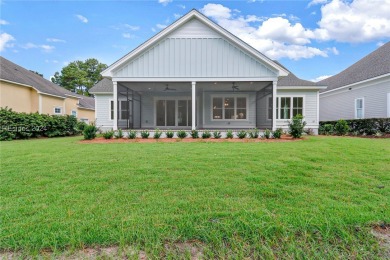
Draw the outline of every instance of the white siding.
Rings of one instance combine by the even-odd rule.
[[[360,98],[364,98],[364,118],[382,118],[387,117],[387,93],[390,93],[390,77],[387,77],[387,79],[378,81],[378,80],[372,82],[351,87],[351,91],[347,88],[324,94],[320,94],[320,121],[325,121],[343,119],[355,119],[355,99]]]
[[[217,32],[213,30],[208,26],[207,26],[200,21],[196,19],[191,19],[191,20],[184,24],[173,32],[167,37],[172,38],[219,38],[221,37]]]
[[[109,130],[113,128],[113,122],[110,118],[110,100],[114,99],[112,94],[97,94],[95,95],[96,103],[95,101],[96,106],[95,110],[96,120],[96,126],[100,128],[102,130]]]

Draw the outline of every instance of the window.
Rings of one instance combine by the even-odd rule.
[[[77,117],[77,111],[76,110],[72,110],[71,113],[72,116]]]
[[[360,119],[364,118],[364,99],[362,98],[359,98],[355,99],[355,117],[356,119]]]
[[[243,120],[247,119],[247,97],[213,97],[212,100],[212,120],[219,120],[223,119],[228,120]]]
[[[86,118],[80,118],[80,121],[83,122],[87,123],[90,121]]]
[[[113,120],[114,120],[114,102],[112,99],[110,102],[110,119]]]
[[[54,110],[54,114],[62,114],[62,107],[55,107]]]
[[[298,114],[303,115],[303,97],[277,97],[276,100],[276,113],[277,119],[290,119]],[[270,110],[271,109],[271,112],[268,112],[268,119],[272,119],[272,97],[270,97],[271,101],[269,101],[269,104],[271,104],[271,107],[269,105],[268,110]],[[271,118],[270,116],[271,113]]]

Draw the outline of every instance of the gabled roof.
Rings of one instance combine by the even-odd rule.
[[[385,75],[390,73],[390,41],[373,52],[369,54],[349,67],[341,72],[333,76],[323,80],[318,83],[328,85],[327,91],[333,90],[341,87],[350,85],[359,82]]]
[[[199,20],[225,37],[251,54],[255,57],[267,64],[271,67],[277,70],[280,76],[285,76],[289,73],[285,69],[255,49],[251,46],[240,39],[236,36],[215,23],[195,9],[193,9],[185,15],[180,18],[160,32],[117,61],[115,62],[102,72],[103,77],[112,77],[112,72],[133,58],[144,50],[151,46],[176,29],[190,20],[194,18]]]
[[[0,79],[34,88],[39,93],[55,96],[61,98],[73,97],[79,99],[79,108],[94,109],[94,99],[90,97],[79,95],[69,91],[57,85],[35,73],[28,70],[0,56]]]
[[[104,78],[96,84],[90,89],[90,93],[112,93],[113,91],[113,84],[111,80],[107,78]]]

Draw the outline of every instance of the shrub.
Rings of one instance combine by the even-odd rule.
[[[228,139],[232,139],[234,136],[233,131],[231,130],[227,130],[226,134],[226,138]]]
[[[280,139],[283,133],[283,129],[281,128],[277,128],[272,134],[275,139]]]
[[[271,131],[268,129],[267,128],[264,132],[264,136],[267,140],[268,139],[271,137]]]
[[[98,130],[98,129],[94,124],[90,124],[92,125],[89,125],[85,127],[83,133],[85,141],[86,140],[91,140],[96,138],[96,134]]]
[[[332,135],[334,130],[333,127],[333,125],[331,124],[325,124],[319,127],[319,134],[328,135]]]
[[[299,114],[295,116],[294,116],[289,123],[289,134],[294,138],[301,138],[304,130],[304,125],[305,127],[306,123],[303,119],[303,116]]]
[[[177,132],[177,136],[181,139],[188,137],[187,136],[187,132],[183,130],[180,130]]]
[[[141,132],[141,136],[143,139],[147,139],[148,138],[150,134],[148,130],[142,130]]]
[[[161,137],[162,133],[163,132],[158,129],[156,129],[153,136],[154,139],[159,139]]]
[[[214,131],[213,133],[213,137],[216,139],[218,139],[222,137],[222,136],[220,131]]]
[[[111,130],[103,133],[103,137],[106,139],[111,139],[114,135],[114,131]]]
[[[211,135],[210,131],[204,131],[202,134],[202,138],[205,139],[207,139],[211,137]]]
[[[88,124],[82,121],[81,121],[77,122],[77,123],[76,127],[79,132],[83,132],[84,129]]]
[[[349,132],[353,133],[357,133],[360,135],[366,134],[370,135],[374,135],[377,131],[381,131],[383,133],[390,133],[390,118],[370,118],[368,119],[359,119],[345,120],[347,124],[349,127]],[[334,128],[338,121],[321,121],[319,130],[320,134],[327,134],[324,130],[325,125],[330,125]]]
[[[242,139],[246,137],[247,136],[247,132],[245,130],[241,130],[238,132],[237,133],[238,138]]]
[[[255,128],[255,129],[248,131],[248,134],[250,138],[254,138],[254,139],[259,137],[260,132],[259,131],[259,130]]]
[[[118,129],[118,130],[115,134],[115,138],[120,139],[124,137],[122,129]]]
[[[193,139],[195,139],[199,138],[199,132],[196,130],[192,130],[190,134]]]
[[[128,138],[131,139],[135,139],[137,135],[137,132],[134,130],[130,130],[128,134]]]
[[[10,141],[14,139],[15,139],[15,134],[9,131],[3,130],[1,130],[0,133],[0,141]]]
[[[174,132],[170,130],[169,129],[166,133],[166,137],[169,138],[173,138],[174,134]]]
[[[349,129],[349,127],[346,121],[341,119],[335,124],[334,128],[334,132],[338,135],[346,135],[348,133]]]

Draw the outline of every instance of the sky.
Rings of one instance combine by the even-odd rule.
[[[42,74],[48,79],[72,61],[94,58],[105,64],[110,65],[191,10],[196,9],[270,58],[280,62],[296,75],[303,79],[316,81],[338,73],[390,40],[390,0],[313,0],[309,1],[297,0],[283,1],[259,0],[225,1],[193,1],[159,0],[137,1],[131,0],[97,1],[70,1],[0,0],[0,55],[27,69],[36,71]]]

